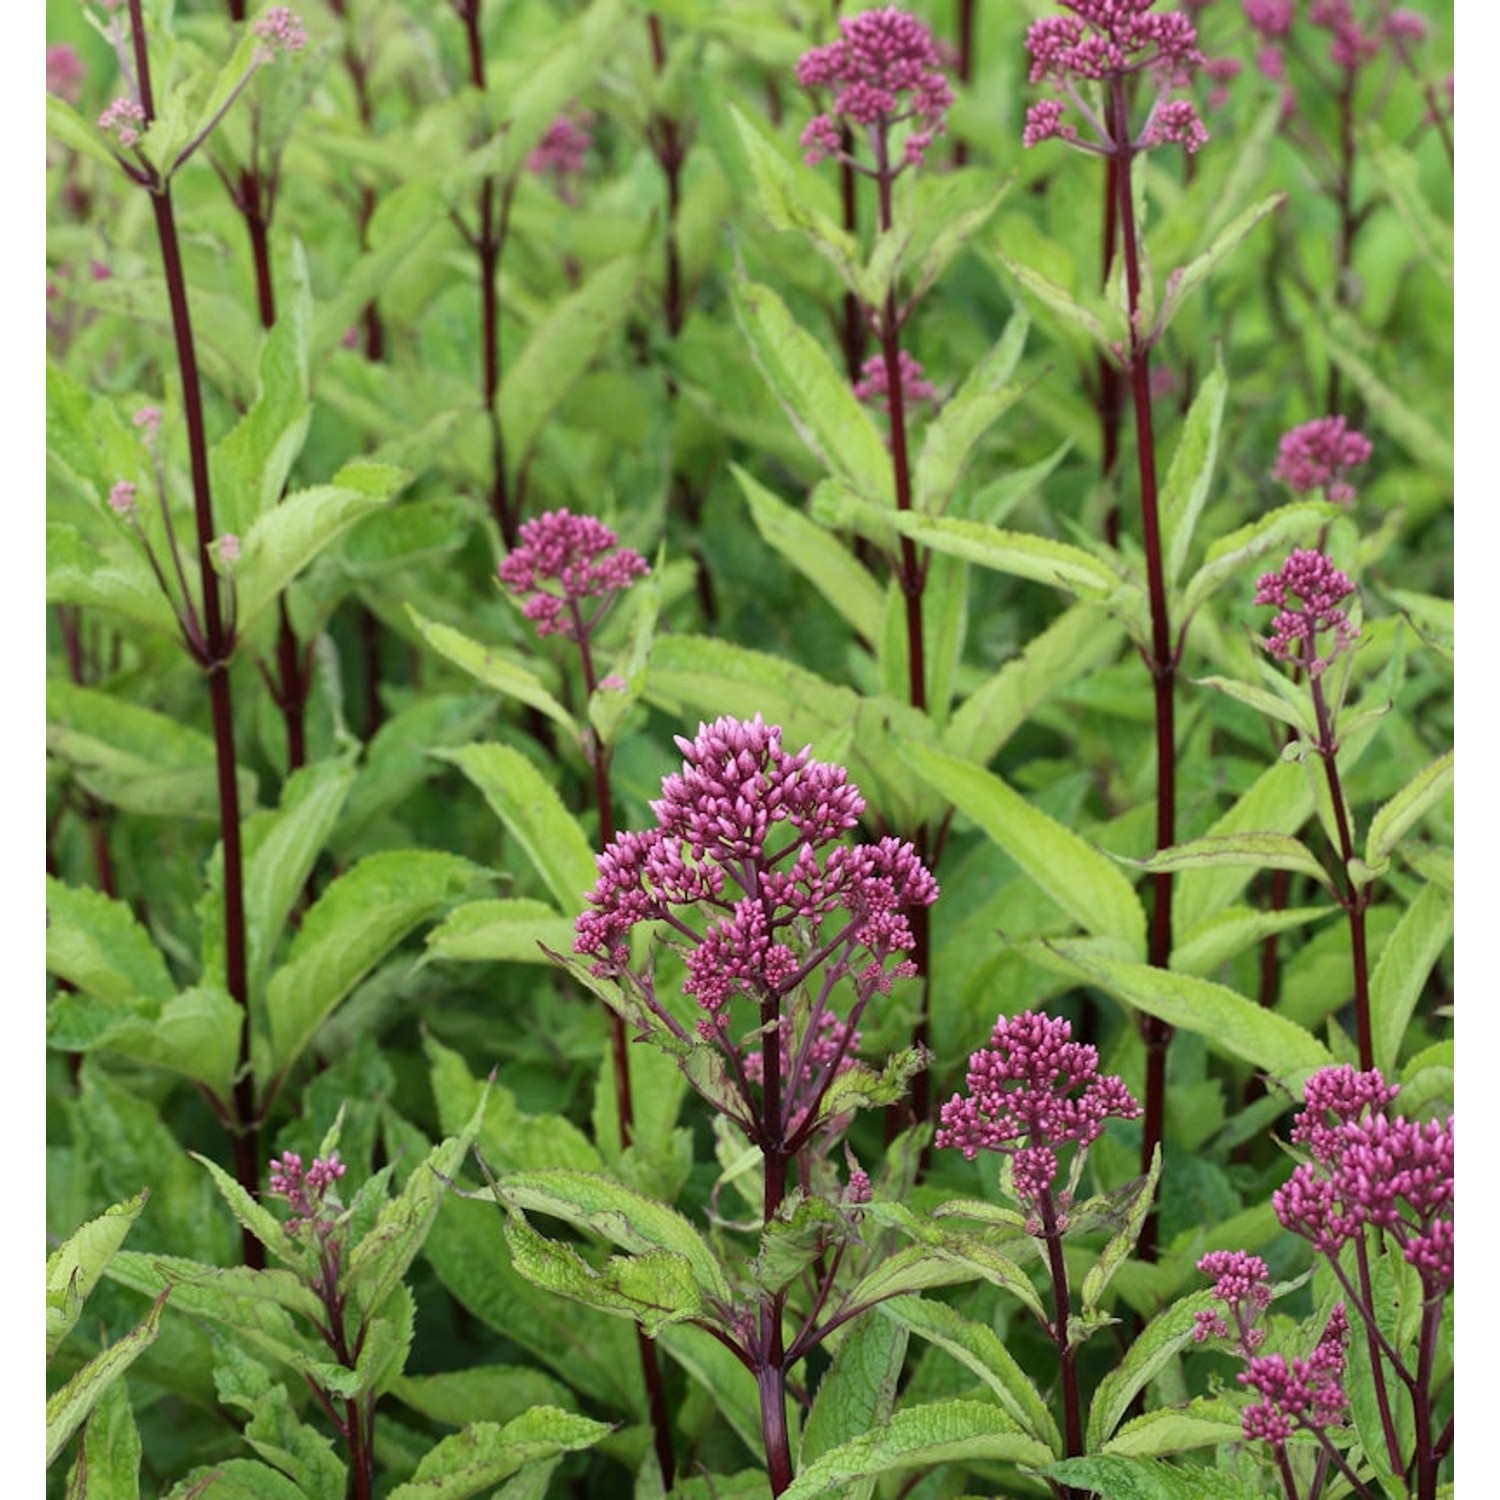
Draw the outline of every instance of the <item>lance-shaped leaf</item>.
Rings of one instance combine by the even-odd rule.
[[[1242,1409],[1227,1401],[1208,1397],[1197,1397],[1182,1406],[1151,1411],[1126,1424],[1103,1448],[1105,1454],[1152,1457],[1242,1441],[1243,1436]]]
[[[884,610],[883,591],[861,562],[829,531],[784,502],[737,465],[729,465],[745,497],[755,526],[762,538],[801,572],[859,635],[871,643],[879,638]]]
[[[81,1368],[56,1392],[48,1397],[46,1405],[47,1447],[46,1466],[50,1467],[73,1434],[102,1398],[106,1390],[156,1339],[168,1292],[162,1291],[144,1321]]]
[[[1288,678],[1281,679],[1274,688],[1262,687],[1236,679],[1214,676],[1194,680],[1195,685],[1213,689],[1256,711],[1296,729],[1304,739],[1313,740],[1317,735],[1316,722],[1310,696],[1297,692],[1297,685]]]
[[[1131,952],[1144,953],[1145,917],[1139,900],[1126,877],[1108,856],[1032,805],[994,774],[933,749],[915,745],[904,748],[903,754],[913,770],[985,831],[1046,894],[1090,933],[1114,939]]]
[[[593,848],[576,821],[567,810],[557,792],[526,754],[501,743],[484,743],[433,753],[458,766],[483,794],[487,802],[525,852],[529,862],[545,882],[562,911],[577,911],[597,878]]]
[[[1062,1438],[1045,1401],[1013,1355],[991,1327],[964,1317],[946,1303],[904,1296],[882,1304],[879,1318],[871,1322],[890,1321],[943,1350],[984,1383],[1022,1430],[1057,1454],[1063,1451]]]
[[[734,307],[756,363],[794,426],[812,451],[868,501],[889,508],[895,505],[890,455],[870,415],[855,397],[852,387],[814,336],[801,327],[775,292],[762,285],[742,278],[734,287]]]
[[[176,638],[179,624],[148,563],[133,549],[122,544],[103,552],[84,539],[74,525],[51,522],[47,523],[46,596],[47,603],[72,604],[114,613]]]
[[[1277,191],[1248,208],[1217,233],[1206,249],[1186,265],[1170,273],[1165,284],[1159,316],[1151,336],[1153,342],[1160,337],[1186,301],[1234,251],[1259,223],[1286,200],[1286,194]]]
[[[368,856],[331,883],[306,915],[283,966],[272,975],[267,988],[271,1073],[282,1076],[305,1048],[319,1026],[352,988],[412,930],[489,878],[477,865],[456,856],[429,850],[392,850]]]
[[[311,1258],[308,1252],[288,1235],[281,1221],[233,1177],[214,1161],[196,1152],[190,1152],[194,1159],[208,1171],[217,1189],[237,1221],[257,1238],[267,1251],[283,1263],[296,1269],[311,1269]]]
[[[463,1130],[437,1144],[409,1177],[401,1193],[384,1206],[372,1228],[349,1253],[347,1278],[359,1307],[369,1315],[379,1311],[403,1277],[423,1245],[443,1199],[457,1175],[481,1127],[486,1100],[481,1096]]]
[[[1302,1027],[1275,1012],[1264,1009],[1231,989],[1210,981],[1105,956],[1083,941],[1065,939],[1024,945],[1023,952],[1044,966],[1104,989],[1127,1006],[1204,1037],[1212,1050],[1235,1057],[1282,1078],[1330,1065],[1333,1060],[1324,1045]]]
[[[1022,311],[1013,315],[995,346],[976,364],[953,397],[927,427],[914,473],[915,509],[930,515],[942,515],[956,490],[973,449],[991,425],[1025,393],[1026,385],[1011,382],[1029,331],[1029,320]]]
[[[1108,1500],[1263,1500],[1264,1490],[1218,1469],[1175,1467],[1157,1459],[1102,1455],[1070,1459],[1052,1464],[1041,1472],[1059,1483],[1103,1496]]]
[[[916,202],[908,241],[892,268],[892,273],[909,268],[909,286],[904,299],[909,307],[921,299],[946,269],[956,252],[973,243],[1009,191],[1015,177],[1005,178],[996,190],[993,175],[977,168],[946,173],[936,179],[921,177],[914,180]],[[931,197],[923,191],[931,188]]]
[[[159,1009],[177,992],[163,956],[127,905],[96,890],[73,887],[47,876],[47,969],[82,990],[116,1006],[148,1015]]]
[[[1240,953],[1274,935],[1331,916],[1338,908],[1331,906],[1266,911],[1245,907],[1231,907],[1213,915],[1175,941],[1168,967],[1176,972],[1207,977]]]
[[[1081,1301],[1085,1319],[1098,1312],[1104,1293],[1115,1273],[1134,1250],[1147,1215],[1154,1204],[1161,1171],[1161,1149],[1159,1141],[1154,1150],[1149,1173],[1129,1185],[1110,1205],[1110,1216],[1115,1219],[1117,1226],[1085,1275],[1081,1286]]]
[[[930,1064],[930,1056],[923,1047],[902,1049],[890,1055],[880,1072],[858,1062],[839,1073],[830,1084],[819,1105],[817,1117],[819,1121],[831,1120],[854,1109],[888,1107],[904,1097],[912,1078]]]
[[[1395,1071],[1406,1030],[1433,967],[1452,939],[1454,927],[1454,897],[1438,885],[1424,885],[1384,944],[1370,981],[1371,1026],[1375,1065],[1389,1076]]]
[[[1167,541],[1166,581],[1170,588],[1181,575],[1212,481],[1228,388],[1221,358],[1216,357],[1214,368],[1204,380],[1189,411],[1171,461],[1162,494],[1162,512]]]
[[[543,948],[562,949],[571,945],[575,922],[547,903],[525,897],[468,902],[452,911],[427,937],[427,950],[432,957],[465,961],[545,963],[550,962]]]
[[[847,1231],[846,1219],[833,1203],[823,1198],[806,1196],[794,1190],[762,1229],[758,1250],[751,1262],[751,1275],[758,1285],[773,1293],[785,1288],[823,1253],[830,1243],[843,1239]]]
[[[525,347],[505,376],[495,404],[505,444],[506,467],[514,476],[529,462],[549,418],[575,383],[611,343],[632,308],[640,271],[639,257],[628,254],[610,262],[593,273],[577,291],[562,299],[529,334]]]
[[[1251,579],[1251,566],[1260,558],[1309,541],[1324,527],[1342,513],[1338,507],[1319,501],[1299,501],[1273,510],[1249,524],[1215,541],[1208,549],[1204,563],[1187,584],[1180,607],[1174,614],[1185,619],[1193,614],[1224,583],[1233,579]]]
[[[1116,310],[1101,297],[1094,297],[1085,303],[1032,267],[1010,258],[1002,251],[997,256],[1028,296],[1041,304],[1068,326],[1085,334],[1106,357],[1112,357],[1112,345],[1122,344],[1125,336],[1123,321]]]
[[[560,725],[571,737],[578,738],[580,728],[567,710],[547,691],[538,678],[524,666],[512,661],[498,651],[468,637],[450,626],[428,619],[409,605],[408,613],[419,632],[432,649],[492,689],[538,710]]]
[[[609,1425],[558,1408],[543,1406],[527,1412],[502,1425],[494,1422],[476,1422],[435,1445],[421,1460],[410,1480],[391,1489],[388,1500],[462,1500],[491,1488],[528,1465],[594,1445],[610,1433]]]
[[[346,466],[336,474],[332,483],[294,492],[259,516],[242,539],[241,555],[234,572],[237,631],[246,632],[266,607],[349,525],[390,501],[410,476],[404,470],[362,461]]]
[[[598,1270],[568,1245],[551,1240],[535,1231],[518,1210],[508,1214],[503,1231],[516,1271],[535,1286],[611,1315],[633,1319],[653,1338],[665,1327],[702,1316],[705,1307],[702,1289],[688,1260],[665,1250],[649,1250],[634,1255],[610,1257]]]
[[[126,812],[144,815],[216,819],[218,815],[217,769],[213,739],[168,715],[124,701],[113,694],[50,678],[47,684],[47,753],[66,763],[88,793]],[[242,806],[253,807],[258,786],[253,772],[241,769],[237,772]]]
[[[84,1224],[48,1257],[46,1300],[46,1350],[49,1363],[66,1334],[77,1324],[82,1306],[139,1215],[150,1194],[144,1190],[132,1198],[110,1207],[101,1215]]]
[[[139,1500],[142,1446],[133,1415],[126,1382],[117,1379],[106,1387],[84,1427],[78,1458],[70,1474],[67,1500]]]
[[[953,1399],[896,1412],[888,1423],[836,1447],[806,1467],[783,1493],[782,1500],[820,1500],[832,1494],[844,1494],[844,1487],[863,1479],[947,1462],[962,1463],[1008,1462],[1033,1466],[1050,1462],[1053,1456],[1047,1446],[1020,1430],[1009,1414],[995,1404]]]
[[[192,1469],[182,1480],[163,1496],[163,1500],[310,1500],[304,1488],[274,1467],[259,1460],[235,1458]]]
[[[348,1488],[347,1468],[335,1453],[331,1439],[300,1420],[293,1409],[287,1386],[274,1379],[270,1371],[245,1357],[235,1370],[237,1376],[248,1367],[258,1373],[243,1380],[238,1389],[231,1389],[226,1372],[221,1374],[220,1401],[234,1405],[250,1416],[242,1431],[246,1442],[266,1461],[295,1482],[308,1500],[343,1500]]]
[[[721,1267],[706,1243],[685,1217],[677,1211],[599,1174],[565,1170],[507,1174],[496,1183],[496,1195],[510,1208],[546,1214],[599,1235],[633,1254],[659,1249],[685,1259],[702,1289],[713,1297],[725,1300],[731,1295]]]
[[[1381,874],[1388,866],[1390,853],[1411,828],[1446,796],[1452,787],[1454,776],[1454,752],[1450,750],[1423,769],[1373,815],[1366,843],[1365,861],[1372,874]]]
[[[828,1371],[821,1379],[802,1434],[798,1466],[804,1468],[838,1446],[890,1422],[908,1342],[908,1330],[895,1319],[875,1317],[858,1320],[844,1335]],[[873,1477],[846,1493],[849,1500],[866,1500],[874,1485]]]
[[[1122,862],[1149,872],[1235,867],[1285,870],[1311,877],[1336,897],[1340,894],[1337,885],[1312,852],[1301,841],[1290,835],[1266,832],[1247,832],[1237,834],[1210,836],[1165,848],[1143,860],[1121,858]]]
[[[46,133],[48,138],[72,150],[89,157],[114,171],[119,169],[121,163],[107,143],[107,137],[97,126],[83,118],[75,109],[56,94],[48,92],[46,99]]]
[[[622,728],[644,693],[657,624],[666,585],[674,582],[663,546],[648,577],[631,590],[627,607],[634,612],[629,624],[631,644],[615,659],[612,669],[593,690],[588,703],[588,717],[600,745],[611,748],[618,739]],[[691,570],[694,566],[688,559],[682,559]],[[622,686],[610,681],[611,676],[618,679]]]
[[[891,1298],[939,1286],[963,1284],[980,1278],[1013,1294],[1045,1323],[1047,1316],[1027,1274],[1015,1261],[979,1237],[946,1231],[926,1234],[921,1243],[909,1245],[884,1258],[851,1289],[844,1300],[845,1307],[868,1308]]]
[[[1387,385],[1357,349],[1362,334],[1357,324],[1342,309],[1324,308],[1324,336],[1330,358],[1358,389],[1375,420],[1417,463],[1435,477],[1451,485],[1455,461],[1453,443],[1424,416]]]
[[[1361,159],[1368,163],[1380,187],[1393,205],[1423,257],[1449,286],[1454,283],[1454,227],[1442,219],[1427,201],[1419,182],[1419,165],[1411,152],[1390,142],[1375,124],[1367,122],[1361,133]]]

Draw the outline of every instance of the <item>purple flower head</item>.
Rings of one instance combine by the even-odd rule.
[[[1333,1255],[1369,1225],[1390,1234],[1406,1260],[1418,1269],[1428,1298],[1443,1292],[1453,1281],[1454,1120],[1421,1122],[1388,1115],[1387,1109],[1398,1093],[1376,1070],[1360,1073],[1346,1066],[1321,1070],[1308,1081],[1305,1110],[1294,1125],[1293,1140],[1309,1149],[1313,1159],[1297,1167],[1288,1182],[1273,1194],[1273,1205],[1283,1226],[1311,1241],[1320,1252]]]
[[[1197,46],[1197,30],[1186,13],[1154,11],[1155,0],[1059,0],[1071,14],[1039,18],[1028,30],[1027,46],[1032,58],[1030,82],[1051,84],[1067,96],[1089,124],[1095,143],[1082,142],[1076,127],[1064,122],[1065,105],[1058,99],[1028,109],[1023,145],[1057,137],[1105,154],[1118,154],[1126,144],[1114,140],[1107,125],[1085,103],[1078,85],[1102,82],[1108,90],[1132,74],[1148,72],[1156,84],[1156,94],[1143,128],[1130,144],[1136,150],[1173,142],[1194,153],[1209,137],[1189,100],[1167,101],[1170,90],[1187,85],[1203,58]]]
[[[271,1195],[284,1198],[293,1212],[286,1225],[288,1233],[294,1236],[309,1222],[316,1233],[325,1238],[336,1227],[325,1211],[330,1206],[335,1212],[342,1211],[335,1194],[331,1204],[327,1201],[335,1183],[345,1175],[346,1167],[335,1150],[327,1159],[317,1158],[305,1170],[301,1155],[289,1151],[269,1162],[269,1190]]]
[[[97,122],[98,128],[107,132],[113,132],[120,145],[127,148],[135,145],[140,139],[140,127],[144,126],[146,118],[144,108],[136,101],[122,96],[113,101],[99,116]]]
[[[842,767],[783,750],[780,730],[757,717],[747,722],[725,717],[676,742],[685,754],[681,771],[664,778],[653,830],[619,834],[597,859],[599,878],[575,927],[575,951],[595,958],[595,972],[648,986],[629,972],[629,932],[641,922],[664,923],[685,941],[686,991],[700,1006],[699,1035],[729,1050],[746,1082],[758,1081],[766,1064],[741,1053],[728,1014],[735,998],[751,1001],[762,1024],[775,1013],[778,1055],[786,1064],[781,1127],[795,1132],[829,1080],[850,1063],[858,1044],[857,1011],[911,970],[902,956],[915,942],[905,912],[936,900],[938,886],[910,845],[888,837],[873,845],[847,846],[841,836],[855,825],[865,803]],[[792,1031],[778,1006],[818,970],[822,977],[811,1006]],[[835,984],[846,978],[853,986],[856,1003],[846,1019],[828,1009]]]
[[[137,410],[132,416],[132,425],[142,430],[148,443],[154,442],[159,435],[162,418],[161,408],[153,405],[146,405]]]
[[[238,562],[241,556],[242,546],[240,537],[234,533],[225,533],[216,540],[215,547],[218,560],[226,569],[232,569]]]
[[[854,393],[860,401],[870,404],[878,404],[882,410],[889,412],[889,384],[886,364],[883,356],[877,353],[865,361],[861,371],[862,379],[854,385]],[[935,399],[936,388],[926,379],[922,364],[904,350],[899,351],[899,372],[903,402],[913,404],[918,401]]]
[[[1107,1118],[1135,1119],[1142,1111],[1119,1076],[1099,1074],[1097,1049],[1071,1041],[1071,1023],[1033,1011],[1011,1018],[998,1018],[987,1047],[970,1055],[966,1097],[956,1094],[943,1106],[936,1145],[960,1149],[970,1161],[983,1148],[1013,1156],[1015,1189],[1022,1202],[1032,1203],[1051,1188],[1058,1171],[1057,1147],[1070,1143],[1086,1147],[1101,1134]]]
[[[1227,103],[1230,95],[1228,85],[1243,72],[1243,61],[1238,57],[1225,56],[1205,61],[1203,72],[1215,83],[1206,102],[1210,110],[1222,109]]]
[[[137,488],[133,482],[121,480],[113,485],[108,496],[108,504],[115,513],[123,518],[129,518],[135,515]]]
[[[1281,48],[1268,42],[1258,49],[1256,55],[1256,66],[1261,75],[1272,83],[1284,84],[1287,74],[1285,56]]]
[[[1301,549],[1293,551],[1280,571],[1261,575],[1253,603],[1278,607],[1269,638],[1262,643],[1273,656],[1306,667],[1312,677],[1320,676],[1340,653],[1347,649],[1359,634],[1340,604],[1356,591],[1354,583],[1324,554],[1315,550]],[[1317,656],[1317,637],[1331,631],[1335,638],[1327,656]]]
[[[1384,34],[1389,38],[1398,42],[1420,43],[1426,38],[1428,31],[1428,23],[1424,17],[1413,11],[1402,7],[1392,11],[1385,19],[1383,26]]]
[[[1198,1261],[1197,1270],[1216,1279],[1211,1294],[1223,1303],[1235,1320],[1233,1330],[1222,1313],[1206,1309],[1195,1314],[1194,1340],[1201,1343],[1212,1337],[1237,1338],[1242,1349],[1249,1354],[1264,1341],[1264,1331],[1254,1326],[1271,1301],[1272,1292],[1267,1265],[1261,1258],[1242,1251],[1221,1251],[1208,1254]]]
[[[1367,463],[1373,452],[1372,443],[1362,433],[1349,428],[1343,416],[1328,416],[1302,425],[1285,434],[1279,443],[1278,458],[1271,475],[1300,494],[1323,489],[1331,502],[1347,505],[1354,500],[1356,492],[1346,479],[1348,469]]]
[[[1246,1409],[1241,1422],[1245,1438],[1266,1440],[1281,1449],[1295,1429],[1317,1432],[1344,1422],[1349,1400],[1341,1384],[1346,1366],[1345,1348],[1349,1326],[1343,1303],[1335,1305],[1311,1358],[1288,1361],[1282,1354],[1252,1358],[1237,1380],[1257,1393],[1262,1400]]]
[[[1295,16],[1295,0],[1244,0],[1244,12],[1249,25],[1264,38],[1269,39],[1284,37],[1289,33]]]
[[[617,534],[592,516],[573,516],[565,507],[538,517],[520,527],[520,543],[500,564],[499,577],[512,593],[525,600],[523,612],[535,625],[539,637],[559,632],[578,642],[592,630],[617,593],[650,570],[644,558],[633,549],[619,547]],[[579,605],[588,598],[601,601],[586,621]],[[555,584],[557,591],[547,588],[543,584]]]
[[[278,5],[271,7],[254,22],[253,29],[256,35],[269,45],[262,51],[269,57],[277,50],[296,52],[305,47],[307,39],[304,26],[300,18],[287,7]]]
[[[805,87],[835,90],[830,109],[811,120],[801,137],[809,166],[841,151],[838,121],[869,130],[875,138],[880,171],[891,172],[886,156],[886,135],[892,125],[907,121],[917,122],[906,141],[903,164],[921,165],[932,139],[946,130],[945,117],[953,96],[943,70],[945,60],[925,23],[892,5],[839,19],[841,39],[806,52],[797,64],[796,78]]]
[[[1378,57],[1381,50],[1381,37],[1378,31],[1365,32],[1359,25],[1354,16],[1351,0],[1313,0],[1307,13],[1311,24],[1331,33],[1330,59],[1338,66],[1351,71]]]
[[[46,91],[59,97],[71,104],[76,104],[81,96],[86,67],[80,55],[74,47],[66,42],[47,46],[46,57]]]
[[[593,139],[588,127],[592,123],[593,115],[585,110],[574,117],[561,113],[547,129],[538,145],[528,153],[525,164],[527,170],[537,175],[550,175],[560,195],[571,202],[571,188],[567,180],[582,175]]]

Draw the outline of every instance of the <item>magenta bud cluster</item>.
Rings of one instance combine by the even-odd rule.
[[[254,22],[253,29],[256,35],[270,45],[271,50],[298,51],[305,47],[307,40],[305,29],[300,18],[285,6],[272,6]]]
[[[594,141],[588,126],[594,117],[585,111],[575,117],[561,113],[547,129],[540,141],[527,155],[525,165],[527,170],[537,175],[550,175],[560,185],[570,178],[583,174],[587,155]]]
[[[1271,624],[1271,633],[1263,643],[1272,656],[1304,666],[1312,677],[1319,677],[1359,634],[1341,604],[1355,592],[1354,582],[1320,550],[1294,549],[1281,569],[1258,578],[1254,604],[1272,606],[1279,610]],[[1334,642],[1326,655],[1318,655],[1319,636],[1331,634]]]
[[[1035,1011],[996,1020],[988,1046],[970,1055],[966,1097],[956,1093],[942,1108],[936,1145],[960,1150],[971,1161],[981,1149],[998,1151],[1012,1156],[1015,1192],[1024,1203],[1032,1204],[1051,1189],[1059,1171],[1058,1148],[1071,1143],[1085,1148],[1097,1138],[1110,1118],[1129,1120],[1141,1115],[1141,1108],[1119,1076],[1100,1074],[1097,1048],[1071,1041],[1071,1023]]]
[[[916,17],[896,7],[888,6],[839,19],[840,39],[806,52],[796,66],[796,78],[804,87],[834,91],[829,110],[814,117],[800,137],[809,165],[842,153],[840,121],[878,135],[879,170],[890,171],[885,156],[885,135],[896,123],[914,122],[904,146],[904,163],[920,166],[933,139],[946,130],[945,117],[953,97],[943,67],[943,58],[929,28]]]
[[[620,547],[617,533],[592,516],[574,515],[564,508],[544,514],[520,526],[519,543],[499,565],[499,578],[512,593],[524,600],[523,611],[541,637],[557,633],[577,641],[587,634],[616,594],[650,571],[646,561],[635,549]],[[585,601],[595,601],[591,618],[585,621],[581,608]]]
[[[1272,475],[1298,493],[1323,490],[1331,502],[1348,505],[1357,493],[1347,479],[1348,471],[1369,461],[1374,448],[1368,438],[1348,425],[1346,417],[1329,415],[1296,427],[1282,437]]]
[[[854,393],[861,402],[879,405],[882,410],[889,411],[890,403],[888,368],[883,354],[875,354],[865,361],[861,369],[861,379],[854,385]],[[903,403],[910,403],[935,399],[936,389],[926,378],[921,362],[902,349],[897,357]]]
[[[309,1222],[319,1234],[326,1234],[334,1227],[324,1212],[329,1193],[347,1170],[335,1150],[327,1159],[315,1158],[306,1168],[299,1153],[287,1152],[269,1162],[269,1190],[272,1195],[285,1199],[292,1212],[286,1226],[288,1233],[295,1236]]]
[[[1310,1358],[1288,1360],[1284,1355],[1252,1356],[1237,1379],[1262,1399],[1242,1413],[1242,1431],[1248,1440],[1264,1440],[1281,1449],[1297,1428],[1316,1433],[1345,1422],[1349,1402],[1343,1384],[1347,1361],[1346,1349],[1349,1326],[1345,1305],[1336,1303]]]

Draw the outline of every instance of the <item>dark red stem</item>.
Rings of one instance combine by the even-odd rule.
[[[1050,1331],[1058,1356],[1064,1412],[1064,1428],[1067,1457],[1083,1456],[1084,1444],[1083,1412],[1075,1356],[1068,1329],[1071,1312],[1071,1301],[1062,1240],[1051,1190],[1047,1188],[1038,1196],[1037,1205],[1041,1221],[1054,1297],[1054,1321]],[[1075,1500],[1081,1492],[1065,1486],[1063,1490],[1064,1500]]]
[[[961,83],[966,86],[972,81],[974,64],[974,31],[975,9],[974,0],[958,0],[956,21],[957,51],[956,74]],[[959,136],[954,143],[953,159],[955,166],[962,166],[968,161],[968,142]]]

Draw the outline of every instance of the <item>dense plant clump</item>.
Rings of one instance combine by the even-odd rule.
[[[1367,0],[1061,0],[1047,7],[696,0],[338,0],[305,9],[236,0],[61,0],[48,6],[47,1494],[100,1500],[953,1497],[977,1493],[1061,1500],[1441,1500],[1454,1494],[1452,6]]]

